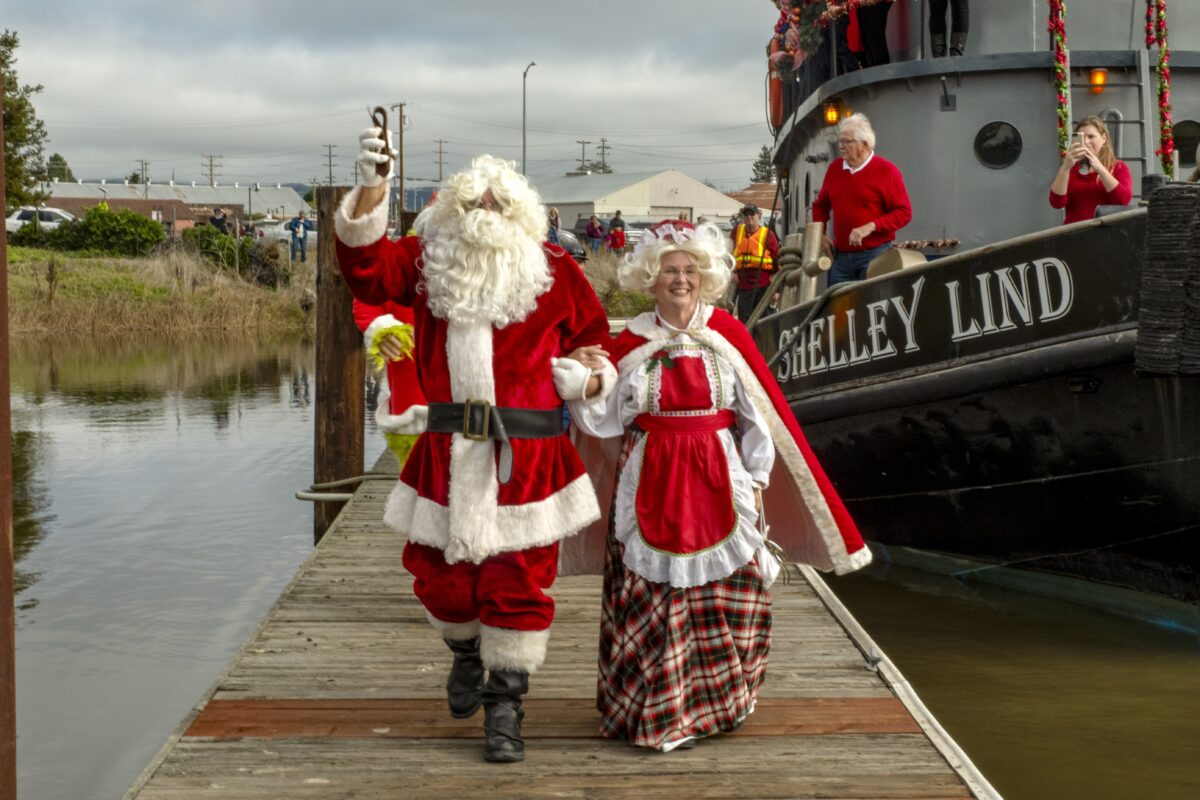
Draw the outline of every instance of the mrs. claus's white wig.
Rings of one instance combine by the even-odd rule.
[[[665,220],[646,229],[633,252],[625,257],[617,275],[623,288],[649,293],[658,278],[663,257],[673,252],[683,252],[689,255],[695,264],[700,276],[700,296],[705,302],[713,303],[721,298],[732,275],[734,260],[730,252],[729,241],[713,223],[703,223],[697,226],[681,220]]]

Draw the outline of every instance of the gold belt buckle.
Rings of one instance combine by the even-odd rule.
[[[476,441],[485,441],[489,440],[490,412],[490,405],[489,401],[468,399],[464,404],[463,430],[462,434],[465,439]],[[471,432],[471,412],[473,406],[478,406],[483,408],[482,431],[479,435]]]

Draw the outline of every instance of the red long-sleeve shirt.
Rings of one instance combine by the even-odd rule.
[[[901,172],[895,165],[875,153],[866,165],[854,173],[843,167],[844,159],[836,158],[827,170],[818,196],[812,207],[814,222],[825,222],[833,218],[833,241],[838,251],[854,251],[870,249],[894,240],[896,232],[910,222],[912,217],[911,206]],[[873,221],[877,228],[857,247],[852,247],[848,241],[851,230]]]
[[[1110,191],[1105,189],[1098,173],[1093,170],[1087,176],[1080,173],[1081,162],[1072,167],[1069,174],[1067,194],[1060,195],[1051,190],[1049,194],[1050,205],[1055,209],[1065,208],[1064,224],[1094,218],[1096,208],[1100,205],[1128,205],[1132,198],[1132,176],[1125,162],[1117,160],[1110,171],[1119,184]]]

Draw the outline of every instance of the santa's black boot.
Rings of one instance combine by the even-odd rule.
[[[447,696],[450,713],[453,718],[468,718],[477,712],[480,706],[484,684],[484,669],[480,654],[480,638],[477,636],[468,640],[444,640],[455,655],[447,683]]]
[[[491,669],[483,691],[482,702],[485,709],[484,730],[485,734],[484,759],[490,762],[518,762],[524,759],[524,741],[521,736],[521,725],[523,718],[522,697],[528,690],[528,673],[508,670]]]

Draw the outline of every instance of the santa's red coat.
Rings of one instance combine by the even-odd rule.
[[[536,309],[523,320],[501,328],[455,324],[432,314],[422,284],[420,239],[411,236],[394,242],[383,237],[360,246],[349,246],[340,229],[337,250],[341,270],[355,298],[374,306],[392,302],[412,308],[416,334],[415,361],[420,388],[430,403],[490,398],[462,396],[464,385],[493,390],[495,405],[531,409],[558,409],[562,405],[553,383],[550,361],[584,345],[609,342],[608,325],[603,309],[578,265],[560,248],[546,244],[545,250],[554,284],[538,298]],[[492,554],[550,544],[574,533],[600,517],[596,496],[579,457],[567,436],[513,440],[513,478],[503,485],[496,480],[497,444],[472,442],[458,434],[426,432],[418,439],[385,510],[385,521],[414,541],[444,549],[448,563],[466,560],[478,562]],[[492,457],[480,459],[480,448],[486,448]]]

